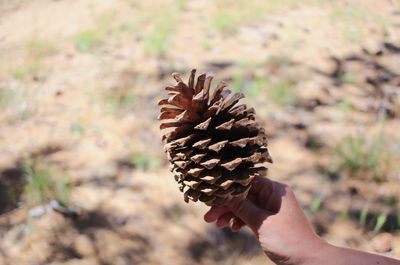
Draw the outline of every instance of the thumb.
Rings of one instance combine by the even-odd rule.
[[[268,215],[268,213],[263,210],[255,205],[250,200],[241,198],[234,198],[228,203],[228,207],[230,210],[232,212],[249,226],[255,233],[259,228]]]

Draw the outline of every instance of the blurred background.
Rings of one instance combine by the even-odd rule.
[[[269,264],[248,230],[235,234],[205,223],[202,218],[208,207],[197,203],[185,204],[167,164],[160,138],[157,101],[163,97],[165,85],[175,83],[169,75],[177,70],[187,77],[191,68],[215,74],[216,79],[230,82],[232,90],[245,92],[247,104],[253,106],[270,139],[270,151],[275,163],[269,166],[269,177],[290,184],[318,233],[332,243],[400,258],[400,0],[267,0],[217,0],[213,1],[187,0],[96,0],[0,0],[0,264],[65,264],[100,265],[117,264]]]

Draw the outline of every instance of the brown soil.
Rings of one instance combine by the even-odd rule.
[[[400,167],[400,70],[400,6],[398,1],[328,1],[306,0],[300,4],[292,1],[233,1],[95,1],[61,0],[9,1],[0,1],[0,182],[0,264],[266,264],[266,259],[248,230],[234,234],[227,230],[219,230],[203,221],[206,205],[185,203],[166,164],[158,127],[156,102],[162,97],[164,84],[172,83],[170,73],[177,71],[187,74],[192,67],[213,73],[218,78],[240,84],[247,96],[246,103],[256,108],[258,117],[270,136],[270,152],[275,162],[269,169],[269,177],[290,184],[320,235],[335,244],[371,251],[379,251],[400,259]],[[77,212],[77,216],[67,216],[51,210],[34,218],[23,188],[27,180],[24,166],[27,160],[55,169],[53,178],[68,176],[70,188],[68,206]],[[372,169],[353,171],[340,164],[337,147],[346,142],[346,137],[356,136],[372,142],[380,132],[383,136],[379,161],[387,161]],[[379,231],[375,231],[377,217],[386,215],[386,221]],[[360,217],[367,204],[368,208],[364,225],[360,225]],[[253,80],[258,80],[261,86],[254,88]]]

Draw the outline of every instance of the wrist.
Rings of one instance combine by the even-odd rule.
[[[299,260],[298,265],[310,265],[325,264],[324,260],[327,255],[331,250],[334,247],[328,243],[320,237],[317,237],[311,241],[308,245],[306,251],[302,251],[299,256]]]

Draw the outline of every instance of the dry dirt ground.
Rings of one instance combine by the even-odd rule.
[[[269,170],[269,177],[290,184],[320,235],[335,244],[373,251],[400,258],[400,2],[396,0],[324,0],[218,1],[58,0],[0,0],[0,264],[118,264],[269,264],[248,230],[235,234],[204,223],[202,217],[207,208],[199,204],[185,204],[172,176],[167,169],[156,118],[158,114],[157,102],[162,96],[164,86],[172,82],[169,74],[176,71],[186,74],[192,68],[213,73],[217,79],[230,81],[233,90],[242,91],[247,95],[246,102],[256,108],[259,120],[265,127],[270,138],[270,152],[274,160]],[[50,199],[58,200],[74,213],[53,210],[47,204]]]

